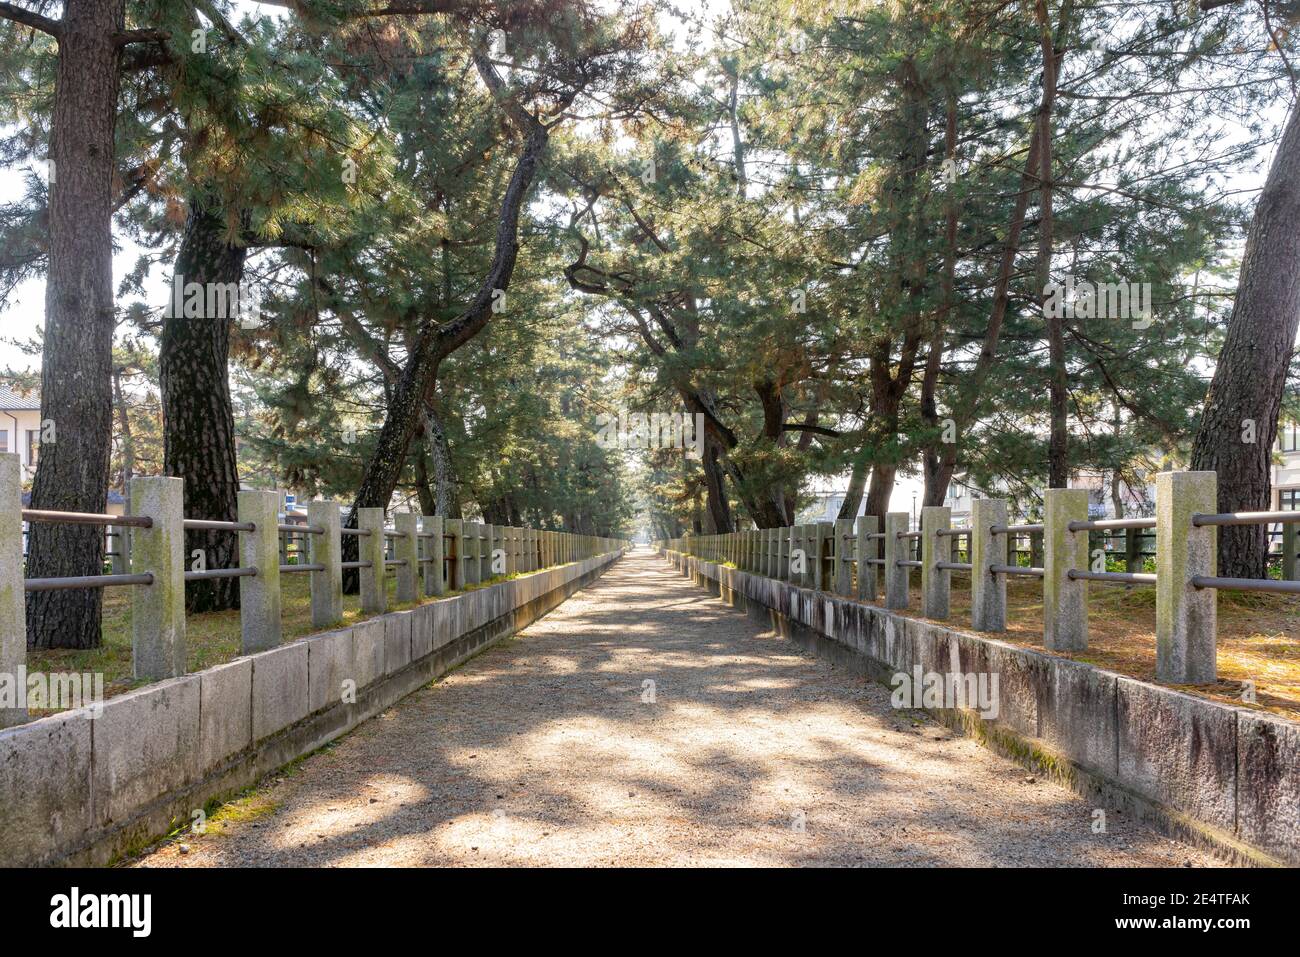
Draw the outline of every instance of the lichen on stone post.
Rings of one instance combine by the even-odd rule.
[[[275,491],[241,490],[237,496],[238,521],[253,524],[255,530],[239,532],[240,567],[257,569],[257,574],[240,577],[241,652],[245,654],[271,649],[281,645],[280,535],[278,529],[279,493]]]
[[[1088,534],[1086,530],[1070,531],[1069,523],[1088,521],[1088,492],[1084,489],[1047,489],[1045,493],[1043,542],[1044,546],[1044,647],[1056,651],[1080,651],[1088,647],[1088,608],[1087,581],[1069,578],[1070,570],[1088,571],[1089,567]]]
[[[900,537],[909,530],[909,514],[905,512],[890,512],[885,515],[884,563],[885,575],[885,607],[892,609],[907,609],[909,602],[910,567],[898,565],[900,561],[908,560],[908,539]]]
[[[857,582],[857,600],[862,601],[875,601],[877,596],[877,566],[870,559],[878,557],[877,539],[868,537],[879,532],[879,518],[873,515],[862,515],[857,520],[856,564]]]
[[[18,706],[0,709],[0,728],[24,722],[27,718],[25,682],[21,680],[26,664],[25,594],[22,543],[22,487],[20,457],[12,453],[0,453],[0,679],[9,683]]]
[[[1008,525],[1008,505],[1004,499],[976,499],[972,504],[971,535],[970,549],[972,593],[972,628],[985,632],[1003,632],[1006,626],[1006,575],[992,573],[992,565],[1008,565],[1008,534],[993,534],[992,527]]]
[[[337,501],[326,500],[308,502],[308,525],[324,529],[322,534],[309,534],[309,559],[311,564],[325,566],[323,570],[309,572],[313,627],[322,629],[331,627],[342,620],[342,569],[341,516]]]
[[[396,601],[400,603],[408,603],[416,601],[419,596],[418,590],[419,514],[410,510],[394,513],[395,535],[395,558],[406,563],[395,567],[397,580]]]
[[[385,560],[386,554],[386,544],[384,532],[385,511],[382,507],[357,508],[359,530],[369,533],[359,537],[358,557],[361,562],[369,562],[369,566],[360,568],[360,594],[362,612],[369,614],[383,613],[387,607],[386,574]]]
[[[951,538],[939,532],[949,530],[951,523],[951,508],[940,506],[923,506],[921,513],[921,546],[923,614],[927,617],[939,620],[948,618],[950,607],[950,570],[938,568],[939,561],[949,561],[951,553]]]
[[[1212,471],[1159,473],[1156,477],[1156,594],[1156,680],[1174,684],[1205,684],[1217,681],[1217,591],[1212,588],[1197,589],[1191,582],[1196,576],[1215,577],[1217,561],[1217,527],[1192,525],[1192,516],[1197,513],[1214,514],[1217,510],[1217,475]]]
[[[130,484],[130,514],[151,518],[151,527],[137,527],[132,550],[132,574],[153,574],[153,584],[133,586],[131,591],[133,674],[138,679],[157,680],[184,675],[186,666],[184,573],[186,557],[184,549],[183,513],[184,483],[179,477],[134,477]]]

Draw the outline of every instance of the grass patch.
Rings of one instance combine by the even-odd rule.
[[[28,649],[27,666],[29,673],[84,672],[104,674],[104,697],[110,698],[150,683],[133,677],[130,588],[104,589],[102,643],[99,648],[80,650],[54,649]],[[240,610],[232,610],[189,615],[186,620],[187,673],[193,673],[236,659],[241,653]],[[320,632],[311,623],[309,575],[304,574],[281,575],[282,633],[285,643]],[[396,578],[387,577],[388,611],[408,610],[425,603],[450,598],[519,577],[522,573],[512,573],[452,591],[443,596],[406,603],[395,602]],[[361,612],[359,595],[345,595],[343,599],[343,619],[338,627],[345,627],[375,616]],[[32,709],[32,719],[54,713],[56,709]]]
[[[1292,595],[1220,592],[1218,607],[1218,683],[1206,686],[1178,686],[1180,690],[1238,706],[1263,710],[1300,721],[1300,597]],[[1092,584],[1089,588],[1089,646],[1085,651],[1052,653],[1148,681],[1155,682],[1155,587]],[[1007,587],[1008,630],[996,638],[1027,647],[1043,648],[1043,608],[1041,582],[1012,578]],[[970,618],[969,574],[953,573],[949,624],[969,624]],[[1252,704],[1241,700],[1246,681],[1254,681],[1256,700]],[[919,586],[911,594],[912,609],[923,607]]]

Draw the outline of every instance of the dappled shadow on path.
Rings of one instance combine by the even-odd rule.
[[[302,763],[252,798],[265,815],[238,814],[189,841],[188,856],[167,845],[143,860],[147,865],[678,865],[689,864],[1050,865],[1203,863],[1205,857],[1109,812],[1106,833],[1094,833],[1094,809],[1060,787],[1030,780],[1024,770],[914,713],[892,710],[887,689],[804,653],[683,579],[656,556],[633,553],[515,639],[500,644]]]

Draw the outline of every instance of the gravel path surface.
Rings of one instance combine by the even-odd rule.
[[[277,777],[197,834],[163,845],[136,863],[146,866],[601,865],[1213,865],[1210,857],[1108,811],[1106,833],[1093,833],[1093,806],[925,718],[890,708],[888,690],[806,654],[681,578],[659,558],[642,548],[544,618]]]

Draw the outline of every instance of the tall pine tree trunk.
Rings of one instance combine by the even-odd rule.
[[[233,414],[228,375],[229,341],[233,315],[173,315],[170,306],[163,322],[159,360],[163,412],[164,474],[184,479],[184,513],[187,518],[235,521],[237,512],[238,482]],[[184,237],[175,263],[174,284],[198,283],[206,291],[213,284],[236,285],[242,282],[246,249],[226,242],[226,221],[197,195],[191,199]],[[202,551],[208,569],[238,566],[237,535],[225,531],[188,531],[184,537],[187,564],[196,550]],[[227,578],[186,583],[186,607],[191,613],[239,607],[238,578]]]
[[[1048,296],[1053,249],[1052,158],[1052,112],[1055,99],[1063,44],[1068,23],[1070,4],[1069,0],[1062,3],[1059,39],[1055,44],[1045,0],[1035,0],[1035,15],[1040,31],[1040,40],[1043,58],[1042,93],[1038,112],[1040,212],[1037,284],[1044,305]],[[1068,385],[1064,339],[1064,317],[1057,311],[1044,309],[1049,343],[1049,401],[1050,423],[1048,488],[1067,488],[1069,483],[1068,438]]]
[[[1300,105],[1294,104],[1249,229],[1235,304],[1192,450],[1191,469],[1218,472],[1218,509],[1223,512],[1266,510],[1271,501],[1271,450],[1275,440],[1281,400],[1300,321],[1300,155]],[[1219,575],[1226,577],[1260,578],[1265,576],[1267,557],[1266,526],[1225,526],[1218,530]]]
[[[51,128],[52,180],[49,202],[49,242],[41,394],[42,440],[31,500],[33,508],[103,513],[105,509],[112,434],[112,350],[115,322],[112,274],[112,223],[114,144],[120,50],[113,36],[124,24],[124,0],[66,0],[59,28],[59,53]],[[101,589],[27,592],[26,607],[29,646],[41,648],[97,648],[101,638]],[[34,523],[30,530],[26,575],[35,578],[101,574],[105,553],[103,529],[99,526]]]

